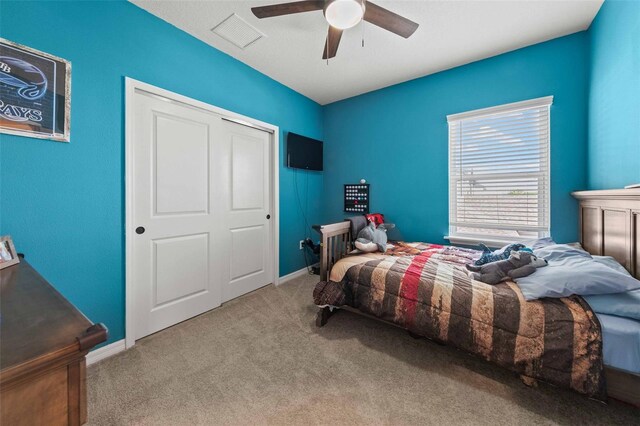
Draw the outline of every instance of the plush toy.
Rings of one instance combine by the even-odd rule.
[[[527,251],[512,251],[508,259],[498,261],[479,266],[469,264],[465,265],[470,272],[470,276],[475,280],[494,285],[507,280],[520,278],[530,275],[535,272],[536,268],[547,266],[547,261],[543,259],[538,258],[533,254]]]
[[[380,224],[377,228],[373,222],[371,222],[359,232],[355,244],[356,248],[361,251],[367,253],[379,251],[384,253],[386,251],[387,239],[386,230],[393,227],[393,225]]]
[[[508,259],[512,251],[526,251],[532,254],[532,250],[524,245],[519,243],[515,243],[507,246],[499,250],[492,251],[484,244],[479,244],[479,245],[483,252],[480,258],[475,261],[473,265],[480,266],[489,263]]]

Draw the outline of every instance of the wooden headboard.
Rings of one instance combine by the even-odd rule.
[[[580,241],[584,249],[594,255],[612,256],[634,276],[640,280],[640,189],[619,189],[615,190],[578,191],[571,194],[580,201],[579,212],[579,219]]]

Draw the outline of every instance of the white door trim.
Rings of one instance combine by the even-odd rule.
[[[178,94],[125,76],[125,310],[125,339],[126,349],[135,345],[135,336],[134,329],[135,325],[133,311],[135,307],[133,299],[133,268],[132,255],[134,230],[136,225],[133,221],[133,140],[134,100],[136,91],[159,96],[185,105],[215,113],[230,121],[264,130],[271,134],[272,155],[271,186],[271,215],[273,259],[273,273],[272,284],[279,285],[279,139],[279,127]]]

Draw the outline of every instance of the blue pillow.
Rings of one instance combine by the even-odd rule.
[[[550,245],[554,245],[557,243],[550,237],[546,237],[537,239],[534,240],[524,241],[523,244],[528,247],[530,247],[534,250],[538,249],[543,248]]]
[[[640,290],[627,291],[629,292],[613,294],[597,295],[585,296],[584,298],[591,307],[595,313],[599,313],[612,315],[640,320]]]
[[[606,314],[640,320],[640,290],[633,290],[623,293],[585,296],[584,298],[596,313]],[[630,275],[628,271],[619,263],[614,258],[607,256],[593,256],[594,260],[626,275]]]
[[[593,258],[596,262],[603,264],[613,269],[626,275],[632,275],[614,258],[610,256],[600,256],[594,255]]]
[[[640,281],[628,275],[618,272],[610,267],[595,261],[587,251],[566,245],[556,244],[533,251],[535,255],[548,261],[548,267],[538,268],[534,274],[515,280],[527,301],[547,297],[557,298],[569,296],[573,294],[582,295],[589,295],[619,293],[637,289],[640,289]]]
[[[564,259],[579,258],[585,258],[592,259],[592,256],[586,251],[581,248],[566,244],[552,244],[538,249],[534,249],[534,253],[537,257],[541,257],[548,261],[560,261]]]

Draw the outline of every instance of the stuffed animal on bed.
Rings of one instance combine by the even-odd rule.
[[[511,244],[499,250],[493,251],[486,246],[487,245],[481,243],[479,245],[483,252],[480,258],[475,261],[473,265],[480,266],[489,263],[508,259],[512,251],[526,251],[530,253],[533,253],[531,249],[526,247],[524,244],[517,243]]]
[[[547,261],[537,257],[533,254],[527,251],[512,251],[508,259],[493,262],[479,266],[469,264],[465,265],[470,272],[471,279],[494,285],[506,280],[524,277],[533,274],[537,268],[547,266]]]
[[[386,251],[387,239],[386,229],[390,226],[383,224],[379,225],[377,228],[373,222],[371,222],[358,233],[358,237],[355,242],[355,245],[358,250],[368,253],[379,251],[383,253]],[[391,224],[390,227],[394,227]]]

